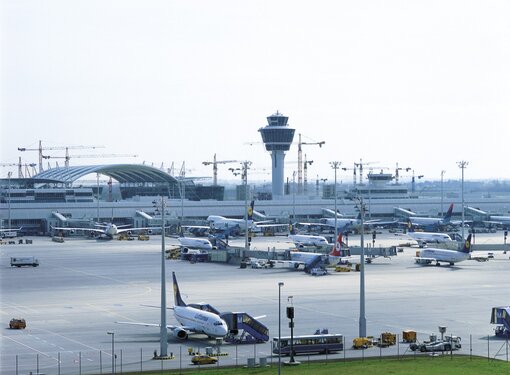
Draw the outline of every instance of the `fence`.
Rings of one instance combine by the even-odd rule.
[[[115,352],[113,356],[111,351],[95,351],[40,353],[36,354],[19,354],[11,357],[3,355],[2,374],[7,375],[37,375],[106,374],[141,373],[149,370],[156,371],[178,373],[182,370],[200,366],[191,364],[192,354],[199,352],[204,354],[212,348],[191,348],[185,344],[168,344],[168,352],[170,359],[164,360],[155,359],[156,351],[144,347],[137,350],[131,348],[125,349],[117,343],[115,347]],[[396,359],[411,358],[428,355],[471,356],[485,357],[489,360],[498,360],[509,361],[509,340],[490,336],[474,337],[469,334],[469,343],[462,342],[462,349],[446,352],[427,352],[411,351],[409,343],[401,342],[401,336],[397,335],[395,345],[385,346],[375,346],[363,349],[353,349],[351,345],[352,339],[344,337],[344,350],[333,354],[311,355],[295,355],[296,361],[307,362],[315,360],[330,361],[337,361],[357,359],[392,357]],[[240,366],[277,365],[279,356],[272,353],[271,343],[264,344],[224,345],[212,347],[214,355],[219,353],[217,363],[206,367],[217,366]],[[288,361],[288,357],[282,357],[281,361]]]

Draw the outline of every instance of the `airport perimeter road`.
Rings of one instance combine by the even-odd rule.
[[[33,237],[33,245],[4,245],[0,247],[1,315],[1,334],[0,374],[35,373],[55,374],[111,372],[111,347],[114,338],[117,372],[129,370],[189,367],[188,347],[203,348],[214,344],[196,336],[185,343],[170,337],[168,351],[178,356],[174,361],[151,361],[155,349],[159,352],[159,328],[119,325],[115,321],[159,323],[159,309],[141,305],[160,305],[160,268],[161,250],[160,237],[154,236],[148,241],[99,241],[84,239],[70,239],[63,243],[56,243],[47,238]],[[447,334],[462,336],[463,347],[460,353],[486,355],[488,351],[494,356],[502,343],[492,340],[488,350],[487,336],[493,337],[493,328],[489,323],[492,306],[507,305],[510,300],[509,276],[510,266],[509,254],[495,253],[495,258],[487,262],[466,261],[452,267],[418,266],[413,261],[416,249],[406,249],[391,259],[378,259],[366,266],[366,314],[368,335],[379,336],[383,331],[401,334],[404,329],[417,330],[419,340],[426,340],[431,332],[439,336],[438,325],[447,326]],[[314,277],[301,272],[278,269],[243,269],[230,265],[166,260],[168,305],[173,306],[171,272],[176,272],[183,299],[188,302],[208,302],[221,311],[247,311],[251,316],[268,315],[262,320],[269,328],[271,337],[278,336],[278,282],[285,282],[282,291],[282,335],[290,335],[285,310],[290,295],[295,309],[295,334],[312,334],[318,329],[328,329],[330,333],[343,333],[348,346],[358,334],[359,304],[359,272],[335,273],[321,277]],[[224,344],[221,350],[230,354],[220,359],[221,364],[246,364],[247,358],[269,356],[272,347],[268,344],[235,346]],[[40,267],[10,268],[9,261],[10,256],[36,256],[40,262]],[[9,319],[22,316],[27,322],[27,330],[8,330]],[[252,245],[264,248],[278,245],[279,239],[255,238]],[[378,236],[377,244],[398,244],[401,240],[387,234]],[[383,354],[403,354],[409,346],[401,345],[385,350]],[[361,356],[360,352],[349,350],[336,356],[343,357]],[[364,355],[380,355],[379,348],[365,350]],[[169,309],[167,324],[178,324]],[[176,241],[167,239],[167,248]]]

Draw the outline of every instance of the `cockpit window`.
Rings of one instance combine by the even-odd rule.
[[[215,322],[214,325],[217,326],[223,325],[222,322]]]

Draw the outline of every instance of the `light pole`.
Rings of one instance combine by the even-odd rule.
[[[112,375],[115,374],[115,358],[114,341],[114,332],[112,332],[108,331],[107,334],[110,335],[111,335],[112,339],[111,341],[112,345]]]
[[[11,228],[11,184],[10,180],[11,178],[12,172],[8,172],[8,225],[9,231]]]
[[[278,374],[280,375],[281,371],[281,289],[284,285],[283,281],[278,283],[279,291],[279,310],[278,319],[279,328],[278,339],[279,337],[278,344]]]
[[[461,211],[462,217],[462,237],[463,241],[465,239],[464,234],[464,219],[465,221],[464,214],[464,170],[467,166],[470,163],[466,161],[461,161],[457,162],[457,164],[460,169],[461,167],[462,173],[461,191],[462,209],[461,207],[462,213]]]
[[[441,212],[440,217],[444,216],[443,215],[443,178],[446,171],[444,170],[442,170],[441,173]]]
[[[244,185],[245,205],[244,204],[245,212],[245,249],[248,250],[249,248],[249,241],[248,237],[249,233],[248,220],[248,189],[247,178],[248,169],[252,162],[248,161],[244,161],[242,164],[243,167],[242,172],[242,177]]]
[[[296,171],[294,171],[293,174],[293,221],[295,222],[295,190],[296,188],[295,183],[295,179]]]
[[[360,266],[360,306],[359,329],[359,337],[366,337],[366,327],[365,304],[365,277],[364,273],[365,269],[365,260],[364,237],[364,220],[365,210],[362,195],[359,198],[359,203],[361,226],[361,237],[360,241],[361,243]]]
[[[166,281],[165,258],[165,216],[166,204],[165,200],[163,196],[160,197],[160,202],[155,201],[152,203],[156,204],[160,203],[161,207],[161,219],[162,223],[161,228],[161,273],[161,296],[160,319],[161,322],[160,327],[160,358],[167,357],[167,346],[168,336],[166,318]]]
[[[331,161],[330,163],[331,167],[335,170],[334,189],[334,199],[335,223],[335,232],[334,230],[335,236],[334,241],[336,241],[338,237],[337,215],[337,171],[342,162],[337,161]]]

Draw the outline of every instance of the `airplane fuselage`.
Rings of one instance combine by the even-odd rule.
[[[305,235],[301,235],[293,234],[295,235],[290,235],[287,237],[295,243],[301,246],[319,246],[328,245],[328,243],[325,237],[321,236]]]
[[[199,238],[185,237],[179,237],[178,240],[181,247],[184,247],[190,249],[208,250],[212,250],[213,247],[211,243],[208,239]]]
[[[438,263],[443,262],[452,264],[463,261],[469,259],[469,253],[462,252],[453,250],[440,249],[428,248],[424,248],[420,253],[420,258],[426,259],[430,259]]]
[[[195,308],[187,306],[174,306],[174,315],[176,319],[182,326],[195,332],[202,333],[212,337],[220,338],[225,336],[228,332],[227,324],[221,317],[213,313],[207,311],[199,310]]]

